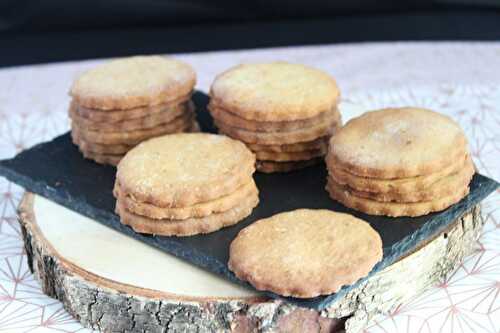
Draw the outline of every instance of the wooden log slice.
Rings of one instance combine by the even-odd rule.
[[[348,332],[360,332],[376,314],[387,312],[433,285],[459,264],[463,257],[472,251],[483,224],[478,205],[454,223],[449,229],[428,242],[422,248],[373,276],[323,311],[314,311],[264,297],[253,291],[234,284],[139,242],[43,198],[27,192],[18,208],[29,265],[46,294],[61,301],[66,309],[86,327],[107,332],[336,332],[344,330]]]

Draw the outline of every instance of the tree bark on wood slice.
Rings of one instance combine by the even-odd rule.
[[[220,278],[105,227],[98,223],[38,196],[26,193],[18,210],[29,266],[41,284],[44,293],[61,301],[67,311],[87,327],[105,332],[333,332],[341,331],[358,332],[368,325],[376,314],[386,313],[433,285],[456,267],[472,251],[484,223],[478,205],[454,222],[450,228],[425,244],[418,250],[368,279],[322,312],[300,308],[284,302],[270,299]]]

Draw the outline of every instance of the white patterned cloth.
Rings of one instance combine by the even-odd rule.
[[[307,64],[320,68],[334,75],[340,85],[344,108],[350,104],[367,110],[387,106],[409,105],[427,107],[449,115],[459,122],[467,134],[474,160],[480,172],[500,181],[500,43],[382,43],[370,44],[333,45],[203,53],[177,55],[194,66],[198,74],[198,89],[206,92],[215,75],[237,63],[282,60]],[[483,213],[487,221],[476,250],[453,274],[426,293],[403,305],[387,316],[382,316],[365,332],[500,332],[500,191],[484,200]],[[36,143],[48,140],[68,130],[69,126],[66,111],[69,100],[67,92],[72,81],[78,74],[101,61],[87,61],[0,69],[0,158],[7,158]],[[42,294],[27,265],[15,212],[23,190],[0,177],[0,332],[88,332],[65,312],[60,303]]]

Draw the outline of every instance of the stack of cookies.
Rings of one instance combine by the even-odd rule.
[[[240,231],[230,246],[230,257],[228,266],[238,278],[247,281],[259,290],[267,290],[285,296],[308,298],[335,293],[343,286],[352,284],[369,273],[377,262],[381,261],[383,253],[381,237],[368,223],[351,215],[325,210],[297,209],[293,211],[280,213],[268,218],[257,221]]]
[[[208,233],[236,223],[248,216],[259,201],[257,188],[252,176],[255,170],[255,156],[243,143],[220,135],[200,133],[184,133],[163,136],[143,142],[128,152],[118,165],[114,194],[117,200],[116,211],[122,223],[131,226],[136,232],[160,235],[186,236],[203,233]]]
[[[331,139],[329,152],[326,158],[329,173],[327,189],[331,197],[349,207],[372,215],[403,216],[418,216],[445,209],[464,198],[469,193],[469,184],[475,171],[467,146],[467,140],[459,125],[447,117],[429,110],[416,108],[396,108],[368,112],[357,118],[351,120]]]
[[[264,172],[284,172],[302,168],[322,160],[327,151],[328,139],[342,123],[337,108],[339,97],[339,91],[333,78],[318,70],[301,65],[277,62],[263,64],[241,65],[228,70],[217,77],[211,86],[209,110],[220,132],[244,142],[257,156],[257,170]]]
[[[69,111],[72,139],[86,158],[92,159],[98,163],[116,165],[126,152],[142,141],[165,134],[197,130],[193,105],[190,100],[192,91],[196,81],[195,71],[188,65],[176,60],[158,56],[139,56],[114,60],[86,72],[75,81],[70,92],[72,99]]]

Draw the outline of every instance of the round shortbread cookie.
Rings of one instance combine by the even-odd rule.
[[[134,145],[126,145],[116,144],[110,145],[93,143],[85,141],[80,138],[78,130],[74,127],[71,132],[72,142],[76,145],[81,149],[85,151],[90,152],[97,154],[116,155],[123,155],[134,147]]]
[[[219,213],[199,218],[192,218],[181,220],[173,220],[163,219],[165,220],[152,219],[142,216],[134,214],[125,209],[120,201],[117,201],[116,208],[116,212],[120,217],[121,222],[133,228],[135,232],[143,233],[166,236],[189,236],[199,234],[204,234],[213,232],[225,227],[233,225],[239,222],[248,216],[257,205],[259,201],[258,195],[256,193],[244,199],[236,206],[229,210]]]
[[[416,108],[396,108],[368,112],[357,118],[352,119],[334,135],[330,141],[330,155],[335,165],[356,175],[383,179],[402,178],[431,174],[440,170],[459,159],[466,153],[467,142],[462,129],[452,120],[446,116],[429,110]]]
[[[257,160],[273,161],[278,162],[301,161],[309,160],[315,158],[320,157],[325,155],[327,149],[314,149],[316,150],[311,150],[299,152],[278,152],[256,151],[254,152],[256,156]]]
[[[115,166],[120,162],[124,155],[105,154],[101,154],[89,151],[87,151],[81,148],[79,148],[80,152],[83,154],[84,158],[92,160],[97,163],[100,164]]]
[[[335,81],[331,76],[319,70],[302,65],[283,62],[272,62],[274,63],[248,64],[236,66],[217,76],[212,85],[210,91],[212,105],[232,112],[245,119],[263,121],[284,121],[304,119],[314,117],[323,112],[333,109],[338,103],[340,94]]]
[[[325,210],[300,209],[293,211],[277,214],[269,218],[260,220],[241,230],[230,246],[230,258],[227,266],[239,279],[247,281],[259,290],[271,291],[279,295],[308,298],[334,293],[343,286],[352,284],[369,273],[383,255],[381,236],[366,222],[351,215]]]
[[[178,98],[178,99],[157,105],[140,107],[122,110],[121,109],[113,110],[107,110],[91,109],[77,104],[74,100],[70,103],[70,107],[75,109],[80,117],[87,119],[90,121],[97,122],[113,123],[145,117],[156,113],[169,111],[173,112],[179,105],[183,105],[190,102],[191,94]]]
[[[313,158],[313,159],[301,161],[295,161],[281,162],[271,161],[257,160],[256,165],[256,169],[260,172],[264,173],[285,172],[289,172],[305,168],[322,162],[324,160],[321,158]]]
[[[426,201],[410,203],[388,202],[380,202],[366,198],[358,197],[352,194],[347,187],[334,182],[330,177],[329,179],[326,188],[329,193],[331,198],[341,203],[347,207],[372,215],[382,215],[394,217],[407,216],[415,217],[425,215],[429,213],[443,210],[458,202],[469,193],[469,188],[467,185],[462,188],[457,188],[451,195],[430,201]]]
[[[276,145],[270,145],[252,144],[248,143],[246,144],[253,152],[260,151],[288,152],[299,152],[311,150],[320,149],[326,150],[328,147],[328,142],[330,138],[329,136],[326,136],[310,141],[296,143],[292,144]]]
[[[153,219],[167,219],[182,220],[190,218],[198,218],[208,216],[212,214],[221,213],[231,209],[238,205],[242,201],[251,196],[258,195],[258,190],[254,181],[252,181],[242,186],[232,193],[213,200],[192,205],[193,206],[180,207],[164,208],[145,203],[137,202],[130,197],[120,189],[120,187],[116,182],[113,194],[121,204],[130,212]]]
[[[77,128],[73,128],[71,132],[72,142],[76,145],[83,150],[97,154],[112,155],[123,155],[137,145],[135,144],[130,145],[124,144],[103,144],[84,141],[80,136]],[[196,132],[200,132],[199,126],[196,120],[194,120],[189,129],[185,132],[189,132],[193,133]]]
[[[117,173],[117,181],[120,185],[121,189],[137,202],[149,203],[159,207],[183,207],[215,199],[232,193],[244,184],[250,182],[255,168],[255,156],[243,143],[225,136],[205,133],[184,133],[164,136],[146,141],[129,151],[119,165]]]
[[[178,99],[191,93],[196,82],[196,74],[190,65],[177,60],[159,56],[137,56],[113,60],[98,66],[82,74],[73,84],[70,94],[78,104],[89,108],[105,110],[128,109],[143,106],[155,105]]]
[[[160,112],[156,112],[141,118],[138,118],[109,123],[102,121],[94,121],[80,116],[73,104],[69,111],[69,115],[72,121],[76,123],[78,127],[87,128],[85,129],[106,132],[111,132],[126,131],[139,130],[156,127],[170,122],[182,115],[192,113],[194,112],[194,107],[193,103],[185,103],[165,110]]]
[[[332,110],[321,113],[314,117],[305,119],[288,121],[280,121],[278,122],[250,120],[241,117],[228,111],[215,107],[208,106],[209,110],[213,118],[216,119],[222,123],[234,127],[257,132],[279,132],[292,131],[315,126],[329,119],[333,114],[338,119],[338,123],[341,124],[341,118],[340,114],[336,108]]]
[[[459,189],[467,187],[470,182],[475,171],[472,161],[469,161],[460,171],[444,177],[440,179],[424,190],[420,191],[404,193],[379,193],[360,191],[353,189],[347,185],[350,193],[354,196],[366,198],[381,202],[393,202],[408,203],[432,201],[442,197],[449,197]],[[333,176],[331,180],[335,181]]]
[[[311,127],[293,131],[281,132],[255,132],[233,127],[223,123],[216,119],[214,119],[214,123],[221,132],[246,143],[266,145],[274,145],[291,144],[310,141],[317,139],[324,136],[331,135],[340,127],[335,117],[330,117],[330,119],[318,125]]]
[[[332,159],[330,154],[327,154],[325,159],[330,176],[338,183],[342,185],[347,185],[351,188],[360,191],[367,192],[395,194],[416,192],[424,190],[440,179],[449,175],[457,172],[464,167],[468,159],[468,154],[464,154],[461,158],[438,171],[430,174],[403,178],[383,179],[369,177],[365,177],[352,174],[348,171],[338,167]]]
[[[78,136],[84,141],[102,144],[114,144],[135,145],[147,139],[163,135],[188,131],[188,130],[192,125],[194,118],[194,114],[185,114],[180,116],[168,123],[151,128],[139,130],[110,132],[102,132],[83,128],[72,122],[72,131],[75,130],[78,132]]]
[[[439,171],[426,175],[405,178],[391,179],[381,179],[357,176],[352,174],[347,171],[335,166],[331,160],[329,155],[326,156],[326,162],[329,173],[333,180],[341,185],[345,185],[354,190],[364,192],[371,192],[379,194],[397,195],[424,191],[442,178],[458,172],[464,168],[470,159],[466,153],[465,156]]]

